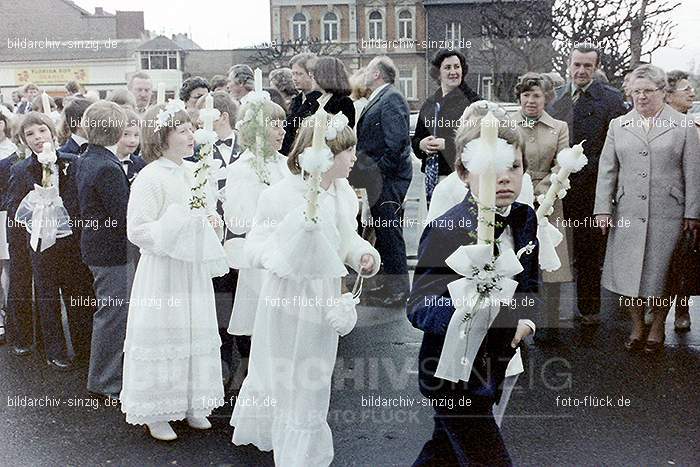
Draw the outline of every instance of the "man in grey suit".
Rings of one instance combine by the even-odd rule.
[[[403,236],[403,203],[412,178],[411,143],[409,132],[409,108],[405,99],[394,86],[397,71],[391,59],[385,56],[374,57],[366,68],[365,85],[373,91],[357,123],[357,162],[350,176],[350,181],[353,187],[366,187],[377,239],[375,245],[382,258],[383,270],[380,286],[368,299],[369,304],[384,307],[404,306],[409,290],[405,242]]]

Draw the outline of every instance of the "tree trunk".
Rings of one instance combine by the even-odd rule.
[[[641,4],[640,9],[636,17],[631,21],[630,36],[630,49],[631,53],[630,62],[631,67],[638,65],[641,59],[643,30],[645,15],[648,0],[640,0]]]

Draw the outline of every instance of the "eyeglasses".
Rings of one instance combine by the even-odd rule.
[[[638,96],[642,95],[647,96],[663,88],[658,87],[660,88],[650,89],[636,89],[631,91],[632,96]]]

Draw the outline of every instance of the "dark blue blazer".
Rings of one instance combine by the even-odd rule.
[[[412,176],[410,126],[410,112],[406,100],[393,85],[388,85],[366,105],[358,121],[356,128],[358,142],[356,148],[357,160],[349,178],[353,186],[367,188],[371,202],[378,197],[384,183],[391,183],[397,180],[405,181],[410,180]]]
[[[18,153],[14,153],[9,156],[1,160],[0,161],[0,211],[7,211],[7,197],[9,186],[10,171],[12,167],[19,159]]]
[[[89,145],[86,151],[71,167],[80,208],[80,218],[84,225],[97,226],[97,228],[87,228],[83,230],[80,248],[83,262],[90,266],[115,266],[127,263],[127,246],[126,217],[130,188],[129,179],[117,157],[103,146]]]
[[[79,155],[83,152],[78,144],[70,137],[69,137],[65,144],[58,149],[59,152],[71,154]]]
[[[518,319],[526,317],[526,309],[502,307],[486,336],[477,355],[469,382],[454,383],[434,377],[449,323],[456,308],[452,306],[447,285],[461,277],[445,264],[445,260],[460,246],[475,243],[477,219],[476,207],[469,194],[465,199],[427,226],[421,238],[413,284],[407,307],[408,317],[414,327],[425,331],[419,355],[419,380],[421,392],[427,397],[449,397],[466,393],[477,396],[500,397],[500,385],[504,379],[506,366],[516,350],[511,347]],[[515,293],[519,301],[526,295],[537,293],[539,272],[536,216],[531,207],[515,202],[512,206],[510,215],[513,220],[511,227],[515,252],[532,242],[537,246],[530,254],[523,254],[520,259],[524,270],[514,278],[519,283]]]
[[[140,156],[135,154],[131,154],[130,158],[132,162],[128,167],[127,175],[130,185],[136,176],[147,164],[145,160]]]
[[[6,202],[8,214],[8,218],[13,219],[22,200],[33,189],[35,184],[41,185],[42,179],[42,167],[34,153],[32,155],[14,164],[10,169],[9,188]],[[73,189],[69,171],[71,164],[78,159],[76,155],[57,152],[57,163],[59,167],[59,193],[62,199],[64,206],[72,219],[76,219],[79,213],[78,202]]]
[[[601,152],[606,139],[608,127],[611,120],[628,112],[625,105],[622,93],[613,87],[599,81],[594,81],[580,97],[574,106],[571,96],[571,81],[557,89],[556,97],[547,110],[552,117],[567,122],[569,130],[570,145],[578,144],[584,140],[583,148],[589,162],[581,172],[571,175],[572,187],[585,181],[589,185],[593,183],[592,189],[594,192],[598,169],[598,163]],[[573,190],[574,193],[581,190]]]

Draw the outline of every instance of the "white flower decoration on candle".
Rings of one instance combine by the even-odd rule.
[[[331,141],[336,139],[340,131],[342,131],[349,123],[348,117],[341,113],[333,115],[329,122],[329,125],[326,132],[325,137],[326,141]]]
[[[202,128],[195,131],[194,136],[196,143],[200,145],[207,144],[214,144],[218,139],[216,132],[211,130],[206,130]]]
[[[465,145],[461,156],[461,160],[465,168],[471,172],[478,174],[483,173],[492,165],[495,172],[498,173],[507,170],[513,165],[515,158],[515,150],[514,146],[499,138],[496,142],[496,150],[493,158],[478,157],[479,154],[483,154],[491,149],[484,144],[481,137],[471,141]]]
[[[38,161],[43,165],[47,165],[56,163],[57,159],[56,153],[53,146],[52,142],[43,143],[42,153],[37,154]]]
[[[171,99],[166,105],[164,109],[158,114],[157,119],[155,123],[156,129],[155,131],[157,131],[161,128],[167,125],[169,119],[173,117],[176,114],[181,111],[185,111],[186,109],[185,103],[181,100],[177,99]]]
[[[260,91],[256,92],[254,91],[249,93],[241,99],[241,104],[244,105],[247,103],[257,103],[259,104],[267,102],[271,102],[270,94],[266,91]]]
[[[299,166],[305,171],[309,173],[324,173],[333,165],[333,155],[331,151],[328,147],[323,147],[316,149],[312,147],[307,147],[303,153],[299,155]]]

